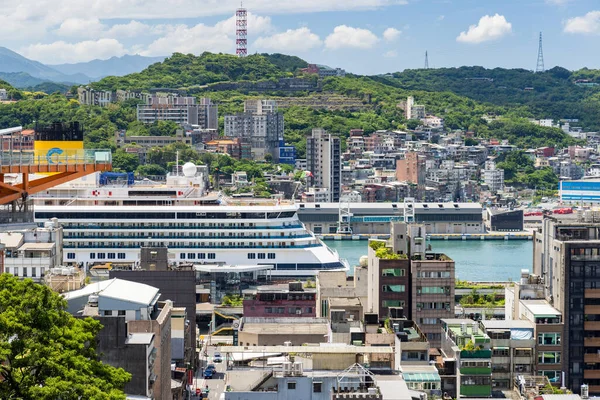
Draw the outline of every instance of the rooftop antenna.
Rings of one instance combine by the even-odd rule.
[[[236,53],[238,57],[245,57],[247,54],[247,10],[244,8],[242,3],[240,3],[240,7],[236,11]]]
[[[539,45],[537,63],[536,69],[536,73],[545,71],[544,65],[543,48],[542,36],[542,32],[540,32],[539,37]]]
[[[426,50],[425,55],[425,60],[424,69],[429,69],[429,62],[428,57],[428,53]]]

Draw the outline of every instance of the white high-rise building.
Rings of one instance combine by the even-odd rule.
[[[307,169],[311,172],[313,176],[308,178],[308,187],[321,188],[327,188],[329,191],[329,202],[339,202],[341,187],[341,157],[340,138],[327,133],[324,129],[312,129],[312,137],[307,138],[306,152],[307,162]]]
[[[488,187],[491,192],[495,192],[500,191],[504,189],[504,169],[496,169],[496,164],[492,161],[485,161],[485,169],[483,170],[484,180],[485,183]]]

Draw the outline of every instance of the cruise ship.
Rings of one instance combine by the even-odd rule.
[[[123,182],[100,184],[107,176],[91,176],[72,183],[62,185],[34,197],[34,221],[40,224],[56,217],[64,227],[63,256],[65,264],[88,267],[103,263],[136,265],[140,261],[140,247],[165,246],[169,251],[169,260],[176,264],[268,265],[274,268],[268,273],[273,277],[311,277],[320,271],[349,270],[348,262],[340,258],[337,252],[329,248],[300,222],[295,204],[253,205],[260,204],[259,198],[251,205],[236,205],[229,199],[217,194],[211,196],[204,193],[205,182],[201,176],[189,173],[185,176],[170,176],[165,184],[157,184],[150,181],[134,182],[127,176]]]

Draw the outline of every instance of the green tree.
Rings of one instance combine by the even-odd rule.
[[[140,165],[136,170],[136,174],[140,176],[163,176],[167,174],[167,170],[161,166],[156,164],[148,164],[144,165]]]
[[[115,153],[112,158],[112,164],[114,169],[117,170],[127,172],[134,172],[138,168],[139,164],[139,157],[135,154],[128,153],[122,150],[123,149],[118,149]]]
[[[419,126],[420,126],[424,124],[419,120],[413,119],[411,119],[407,121],[406,124],[407,129],[415,129]]]
[[[99,322],[90,318],[83,319],[74,317],[66,311],[66,302],[62,297],[45,286],[33,283],[30,279],[21,280],[9,274],[2,274],[0,278],[0,378],[0,399],[38,399],[49,400],[60,399],[64,400],[89,399],[126,399],[122,389],[132,376],[122,369],[113,367],[101,362],[96,351],[96,337],[102,327]]]

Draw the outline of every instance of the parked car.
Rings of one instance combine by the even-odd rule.
[[[220,353],[215,353],[213,358],[213,362],[216,363],[221,363],[223,361],[221,356]]]

